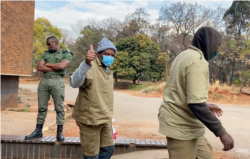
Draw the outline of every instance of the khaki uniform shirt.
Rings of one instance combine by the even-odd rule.
[[[160,107],[158,116],[159,118],[159,132],[162,134],[175,139],[184,140],[191,140],[203,136],[205,132],[205,126],[197,119],[189,108],[188,104],[197,103],[203,103],[207,102],[208,95],[209,81],[209,64],[205,59],[203,53],[198,49],[192,46],[189,47],[189,48],[178,55],[172,64],[170,72],[163,95],[163,101]]]
[[[90,125],[111,124],[112,120],[113,112],[113,73],[108,66],[105,70],[101,63],[98,57],[95,60],[91,62],[92,67],[87,71],[86,77],[83,84],[79,89],[79,93],[76,100],[75,107],[73,111],[72,117],[77,121],[84,124]]]
[[[58,52],[54,53],[50,53],[49,51],[45,51],[41,58],[41,60],[45,60],[46,63],[52,63],[52,64],[61,62],[63,60],[68,60],[70,63],[72,60],[72,56],[71,52],[70,52],[66,50],[60,49]],[[51,72],[47,72],[46,74],[53,75],[60,75],[64,76],[66,73],[66,69],[64,70]]]

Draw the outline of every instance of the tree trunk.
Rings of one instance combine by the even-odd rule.
[[[133,79],[133,84],[136,84],[136,79],[137,78]]]
[[[218,73],[219,75],[220,69],[215,75],[213,79],[214,84],[217,79]]]
[[[233,63],[232,73],[230,82],[230,86],[231,86],[233,79],[235,66],[236,53],[235,52],[235,57]]]
[[[226,76],[227,84],[230,85],[229,76],[229,74],[226,74]]]
[[[240,77],[240,83],[241,81],[240,86],[240,93],[242,93],[243,83],[243,72]]]
[[[139,83],[139,77],[143,74],[140,73],[138,76],[133,79],[133,84],[136,84],[137,79]]]
[[[118,82],[118,78],[116,76],[115,78],[115,82],[117,83]]]

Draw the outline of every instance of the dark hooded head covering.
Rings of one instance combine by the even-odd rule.
[[[218,48],[222,40],[222,37],[218,31],[211,27],[205,26],[207,27],[201,27],[195,34],[192,41],[192,45],[194,46],[203,52],[205,59],[208,61],[212,55]]]

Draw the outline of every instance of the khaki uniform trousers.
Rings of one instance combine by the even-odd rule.
[[[44,74],[43,78],[39,84],[37,93],[38,95],[38,107],[37,124],[44,124],[47,114],[48,106],[48,102],[50,99],[50,95],[52,96],[54,103],[54,108],[56,112],[56,124],[59,125],[64,125],[65,120],[64,117],[65,116],[64,107],[65,87],[63,79],[61,75],[48,75]]]
[[[100,151],[100,147],[106,147],[114,145],[114,140],[113,136],[112,125],[110,124],[91,125],[87,125],[76,121],[77,124],[80,130],[80,136],[82,151],[84,155],[89,156],[94,156],[98,155]]]
[[[201,137],[196,139],[190,140],[179,140],[168,137],[167,136],[168,145],[169,159],[213,159],[213,153],[211,145],[209,143],[205,137]]]

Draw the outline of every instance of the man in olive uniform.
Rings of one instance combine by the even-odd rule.
[[[230,151],[234,146],[234,142],[231,136],[230,136],[222,125],[220,121],[214,114],[221,115],[222,111],[218,106],[207,103],[209,83],[209,65],[208,61],[215,57],[218,53],[218,49],[222,40],[222,37],[218,31],[210,27],[201,27],[195,34],[192,41],[192,45],[186,50],[180,53],[175,59],[172,64],[169,75],[163,95],[163,101],[159,110],[159,132],[167,137],[168,143],[168,148],[170,159],[213,159],[213,154],[211,146],[204,136],[205,128],[206,127],[215,134],[215,136],[219,137],[224,147],[223,151]]]
[[[48,51],[45,51],[38,65],[37,70],[43,72],[43,77],[38,87],[38,110],[37,123],[35,131],[31,134],[25,137],[26,140],[42,137],[43,136],[42,131],[43,126],[47,114],[48,102],[50,98],[50,94],[52,96],[54,103],[56,114],[56,122],[58,126],[57,129],[57,140],[61,141],[65,140],[62,133],[64,122],[64,115],[65,117],[64,108],[64,90],[65,88],[63,80],[63,76],[65,75],[66,69],[70,64],[72,60],[72,54],[70,51],[61,49],[59,46],[57,37],[51,36],[47,38],[46,43],[48,47]]]
[[[97,54],[97,58],[94,50],[91,44],[90,49],[87,53],[85,61],[84,60],[72,75],[70,81],[72,88],[79,88],[79,92],[78,96],[76,100],[75,107],[72,116],[75,120],[80,130],[80,134],[82,150],[84,159],[108,159],[112,156],[114,149],[114,141],[112,129],[113,103],[113,73],[110,68],[110,66],[113,62],[116,52],[116,48],[112,42],[105,38],[104,38],[98,43]]]

